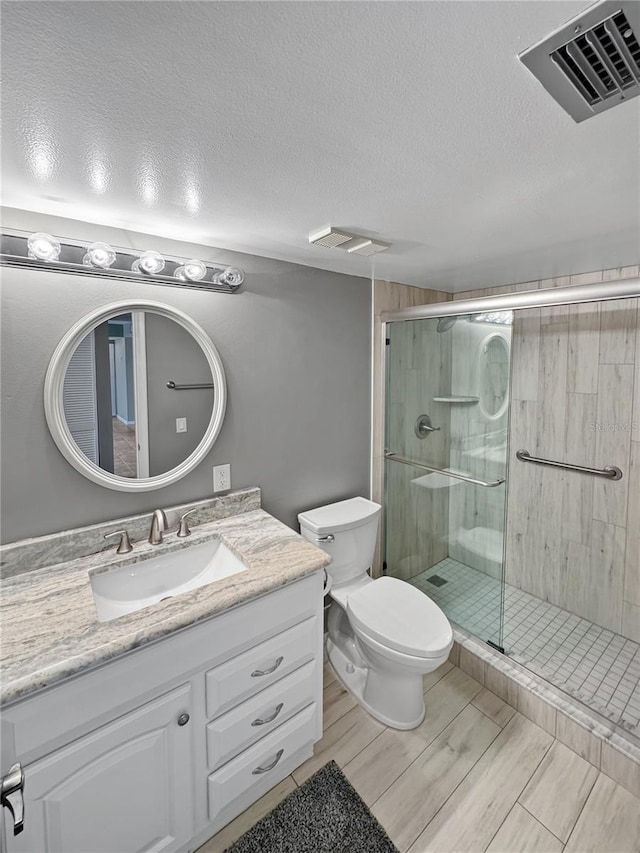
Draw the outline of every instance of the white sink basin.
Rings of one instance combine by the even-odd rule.
[[[98,614],[99,621],[107,621],[157,603],[162,600],[193,590],[243,571],[247,568],[218,538],[188,547],[153,558],[102,572],[94,572],[89,576]]]

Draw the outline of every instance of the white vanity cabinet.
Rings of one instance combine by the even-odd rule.
[[[138,850],[161,851],[176,850],[190,839],[193,833],[192,794],[193,777],[191,740],[192,732],[188,725],[178,726],[175,721],[189,710],[190,686],[186,685],[73,742],[25,768],[25,831],[15,837],[9,832],[8,851],[85,851],[111,851]]]
[[[318,572],[239,607],[186,628],[4,708],[2,716],[2,773],[19,761],[24,771],[24,831],[14,836],[10,811],[4,810],[4,840],[6,853],[147,853],[154,851],[190,852],[308,758],[321,735],[322,647],[322,572]]]

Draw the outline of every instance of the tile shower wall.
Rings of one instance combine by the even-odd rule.
[[[614,302],[517,311],[514,320],[506,572],[506,582],[634,640],[640,639],[640,366],[639,299]],[[589,466],[617,465],[623,472],[623,479],[617,482],[521,462],[514,455],[521,447],[538,456]],[[638,266],[518,285],[517,290],[524,290],[593,283],[638,275]],[[487,295],[515,289],[499,288],[472,295]],[[468,298],[471,293],[460,293],[455,298]]]
[[[388,311],[397,310],[401,308],[447,301],[451,299],[451,294],[379,280],[374,280],[372,288],[373,318],[372,336],[373,340],[373,380],[372,403],[373,424],[372,429],[372,478],[371,491],[372,499],[380,503],[384,503],[384,452],[385,430],[384,426],[385,410],[385,346],[383,338],[382,313]],[[380,525],[376,550],[373,565],[373,574],[377,577],[381,574],[384,544],[384,526]]]
[[[451,383],[451,335],[435,333],[436,320],[392,324],[388,331],[391,353],[387,391],[387,440],[390,450],[401,456],[439,468],[448,467],[450,447],[448,406],[439,406],[446,411],[436,414],[437,404],[432,401],[435,396],[450,394]],[[395,534],[388,541],[386,556],[397,577],[407,579],[446,557],[448,548],[449,511],[448,488],[424,488],[425,473],[405,465],[389,462],[386,468],[388,494],[395,497],[387,503],[386,512],[387,525]],[[442,427],[424,439],[417,438],[414,427],[417,418],[424,413],[431,415],[434,426]]]
[[[450,429],[451,439],[450,464],[453,469],[463,471],[480,480],[493,481],[505,477],[508,416],[508,400],[507,396],[512,326],[476,322],[460,321],[453,327],[451,395],[479,397],[477,403],[438,404],[450,410]],[[449,496],[449,557],[501,580],[503,571],[503,543],[505,515],[505,485],[493,488],[475,487],[451,480],[447,491]]]

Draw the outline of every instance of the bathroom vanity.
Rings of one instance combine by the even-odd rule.
[[[11,578],[5,584],[3,607],[3,659],[2,772],[4,779],[17,762],[24,773],[24,785],[14,802],[24,802],[24,830],[14,835],[11,811],[4,809],[4,842],[7,851],[63,851],[67,853],[193,850],[309,757],[322,731],[322,603],[326,555],[258,508],[197,526],[193,534],[194,544],[217,536],[247,565],[245,571],[111,621],[98,622],[87,570],[104,571],[127,562],[114,553],[78,558]],[[137,560],[167,549],[193,547],[168,537],[163,546],[140,545]],[[62,606],[67,592],[69,608]]]

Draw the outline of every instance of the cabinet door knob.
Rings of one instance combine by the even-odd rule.
[[[190,719],[190,715],[187,713],[182,713],[178,718],[177,722],[180,727],[184,726],[188,723]]]

